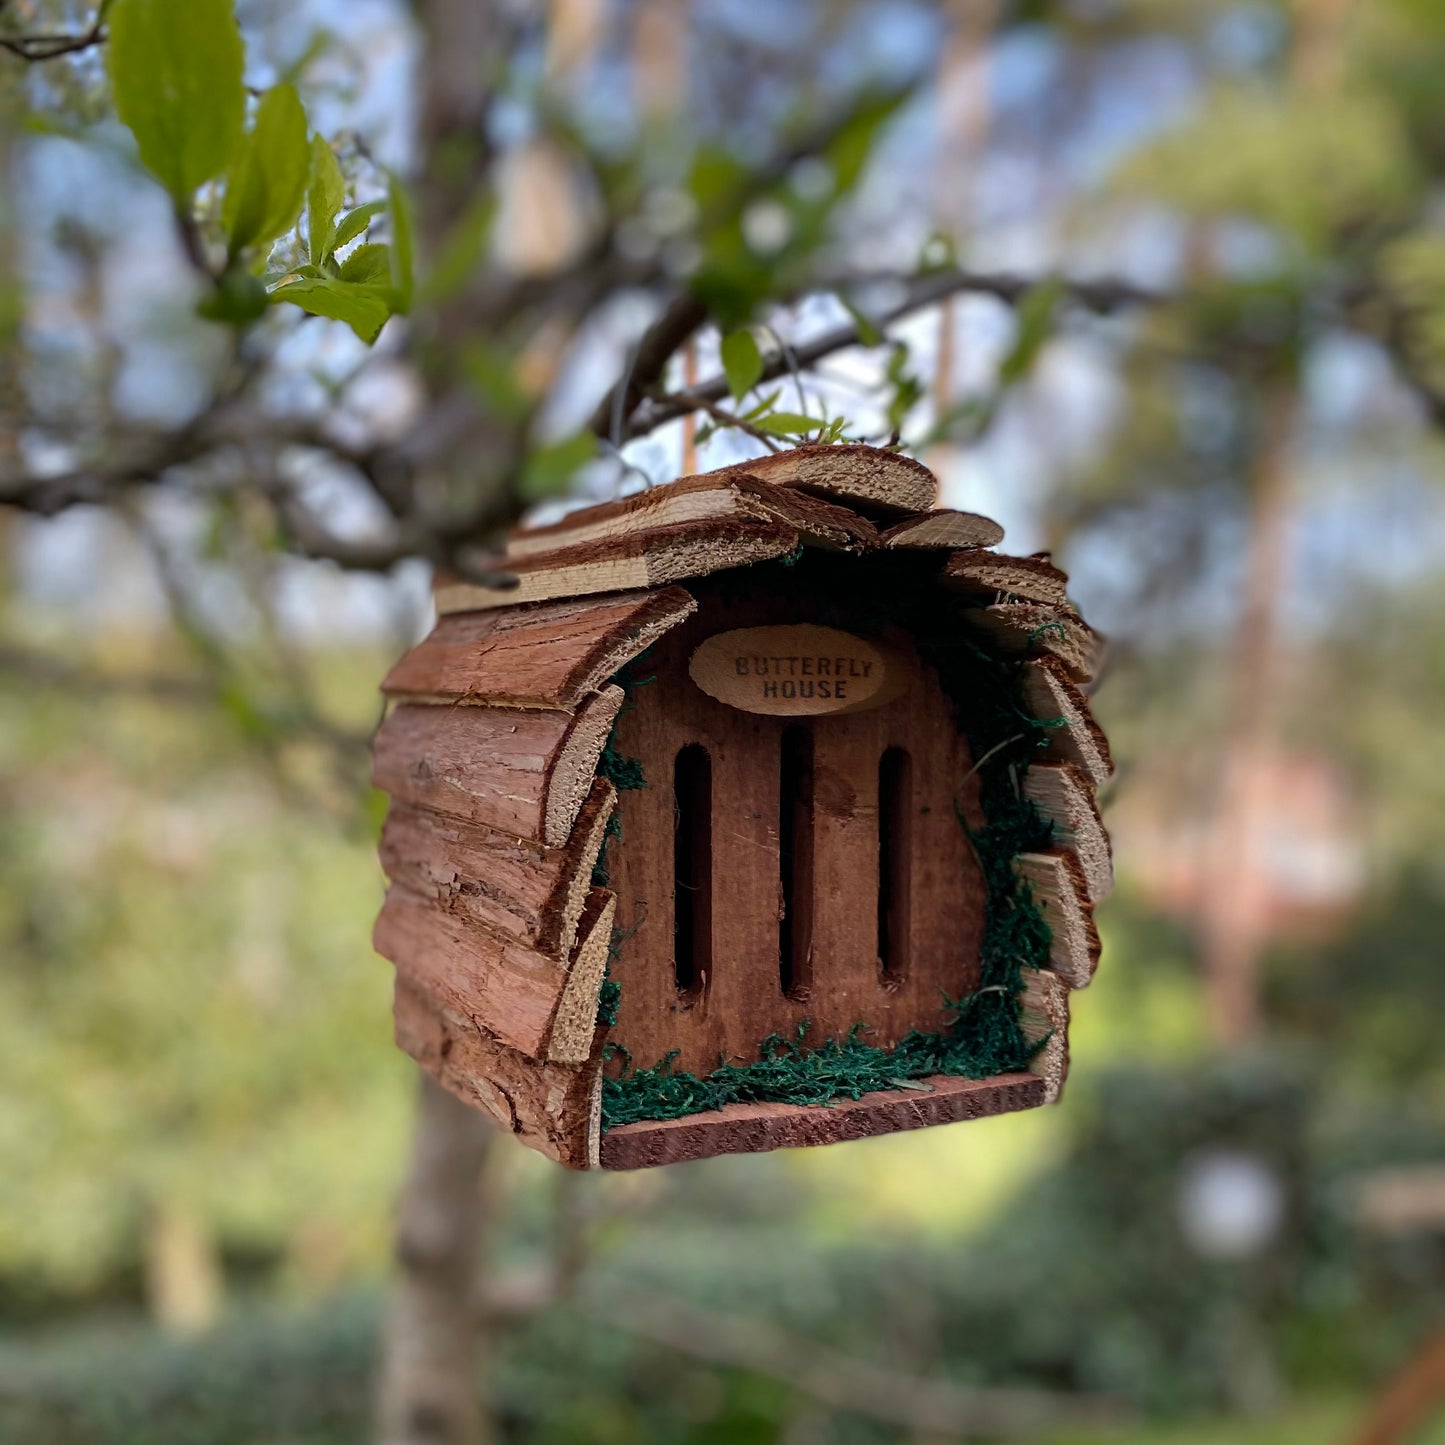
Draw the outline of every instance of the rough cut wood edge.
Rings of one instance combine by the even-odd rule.
[[[851,505],[863,504],[886,513],[925,512],[937,506],[939,486],[936,476],[920,462],[892,451],[860,444],[812,445],[794,448],[744,462],[724,470],[748,473],[770,483],[803,488]]]
[[[1113,778],[1114,766],[1106,736],[1094,719],[1086,697],[1068,677],[1065,669],[1051,657],[1031,659],[1024,667],[1022,683],[1025,702],[1034,718],[1057,724],[1049,729],[1050,741],[1047,756],[1075,763],[1082,768],[1096,789],[1104,786]]]
[[[437,903],[446,911],[469,919],[502,938],[512,938],[560,960],[570,956],[592,876],[617,799],[616,789],[605,778],[596,778],[565,846],[555,848],[394,801],[383,830],[379,852],[382,868],[390,879]]]
[[[505,570],[517,576],[517,586],[508,589],[482,587],[456,580],[439,580],[434,599],[439,615],[465,611],[653,587],[784,556],[794,552],[801,540],[795,528],[769,522],[723,522],[662,528],[611,541],[588,543],[506,563]]]
[[[580,1066],[534,1061],[513,1050],[441,1003],[433,995],[398,976],[394,997],[395,1038],[398,1045],[459,1099],[483,1111],[499,1128],[557,1162],[578,1170],[599,1167],[601,1044]]]
[[[543,839],[549,846],[562,846],[568,838],[590,789],[614,722],[625,696],[620,686],[608,684],[592,696],[579,710],[554,763],[548,784]]]
[[[400,801],[558,848],[565,843],[591,785],[606,740],[623,698],[622,689],[609,684],[584,702],[575,717],[555,710],[465,708],[404,704],[396,708],[378,731],[373,750],[373,782]]]
[[[1029,1073],[1014,1073],[977,1081],[942,1075],[923,1080],[932,1091],[892,1090],[867,1094],[857,1100],[837,1099],[829,1107],[774,1104],[736,1105],[668,1121],[646,1121],[618,1126],[603,1133],[600,1152],[601,1167],[616,1170],[645,1168],[732,1153],[821,1145],[1016,1111],[1045,1103],[1049,1081]]]
[[[939,509],[898,523],[880,532],[880,542],[886,548],[911,548],[944,550],[996,547],[1003,539],[1005,530],[998,523],[982,515],[945,509]]]
[[[1006,595],[1054,608],[1068,608],[1067,574],[1040,557],[1016,557],[982,551],[965,551],[948,559],[943,570],[943,582],[953,590],[987,596]]]
[[[558,1008],[547,1050],[548,1058],[555,1062],[579,1065],[589,1057],[596,1037],[600,990],[608,962],[617,902],[615,895],[602,887],[589,890],[576,946],[571,957],[567,980]]]
[[[783,488],[739,470],[694,475],[615,501],[580,509],[552,524],[513,532],[506,543],[508,561],[529,558],[571,547],[626,537],[673,526],[699,527],[722,520],[776,522],[795,527],[808,544],[837,550],[862,551],[877,546],[877,531],[870,522],[849,509],[792,488]]]
[[[1089,901],[1095,904],[1111,891],[1113,880],[1112,848],[1097,807],[1088,775],[1083,768],[1068,762],[1038,762],[1028,768],[1023,779],[1023,792],[1053,825],[1055,842],[1076,855],[1086,881]]]
[[[1102,656],[1104,641],[1072,608],[1058,608],[1029,603],[1000,603],[984,607],[967,609],[963,615],[967,623],[982,632],[1006,653],[1051,656],[1062,664],[1068,677],[1077,684],[1087,682],[1096,674]]]
[[[1056,848],[1045,852],[1020,854],[1015,861],[1016,870],[1029,884],[1052,934],[1049,959],[1052,969],[1072,988],[1086,987],[1093,975],[1100,955],[1100,942],[1088,897],[1087,882],[1077,857],[1068,849]]]
[[[443,616],[430,635],[395,664],[381,686],[387,698],[453,704],[575,710],[585,696],[598,689],[627,663],[697,609],[696,601],[681,586],[630,593],[601,600],[574,600]]]
[[[445,1005],[518,1052],[533,1058],[544,1057],[546,1043],[567,978],[566,965],[513,941],[500,941],[474,924],[443,911],[439,906],[393,883],[374,926],[373,945],[411,985],[426,989]]]
[[[1061,1096],[1069,1067],[1068,1033],[1069,1019],[1069,990],[1063,980],[1047,969],[1027,974],[1021,998],[1021,1024],[1026,1037],[1032,1044],[1047,1036],[1047,1040],[1030,1063],[1030,1072],[1040,1078],[1044,1086],[1044,1103],[1056,1103]]]

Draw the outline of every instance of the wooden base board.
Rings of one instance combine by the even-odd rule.
[[[830,1105],[806,1106],[773,1103],[737,1105],[673,1120],[640,1122],[618,1126],[602,1134],[600,1153],[601,1167],[618,1170],[643,1168],[739,1152],[762,1152],[778,1148],[815,1146],[1022,1110],[1045,1103],[1046,1080],[1024,1072],[977,1080],[938,1075],[922,1081],[931,1087],[929,1092],[901,1089],[870,1093],[857,1100],[839,1099]]]

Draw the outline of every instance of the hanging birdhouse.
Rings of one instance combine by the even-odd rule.
[[[1058,1098],[1067,1065],[1068,991],[1087,985],[1099,954],[1092,907],[1111,882],[1110,849],[1093,799],[1112,765],[1081,688],[1093,674],[1099,641],[1066,599],[1066,578],[1043,558],[1000,555],[996,523],[936,507],[937,483],[926,467],[886,450],[842,445],[802,447],[594,507],[511,537],[506,567],[519,581],[507,591],[447,580],[437,587],[438,626],[384,681],[391,709],[375,743],[375,782],[392,797],[380,853],[392,885],[376,929],[376,948],[395,964],[397,1041],[448,1088],[534,1148],[572,1167],[634,1168],[731,1152],[819,1144],[1029,1108]]]

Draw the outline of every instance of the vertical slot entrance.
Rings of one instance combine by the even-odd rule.
[[[674,850],[674,976],[678,990],[691,999],[700,995],[711,969],[712,900],[711,837],[712,797],[711,760],[704,747],[691,743],[677,753],[674,771],[675,823]]]
[[[807,998],[812,982],[813,834],[813,737],[809,728],[794,725],[783,732],[781,746],[778,831],[780,856],[779,976],[782,993],[796,999]]]
[[[877,947],[882,980],[887,985],[897,985],[905,979],[908,963],[912,788],[911,758],[905,749],[890,746],[882,755],[879,766]]]

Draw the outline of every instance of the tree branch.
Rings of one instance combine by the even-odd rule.
[[[580,1300],[584,1309],[618,1328],[694,1358],[779,1380],[829,1407],[858,1414],[918,1436],[954,1440],[1006,1437],[1019,1438],[1055,1433],[1062,1427],[1117,1427],[1125,1416],[1121,1406],[1105,1398],[1024,1388],[970,1387],[944,1380],[920,1378],[842,1353],[791,1334],[762,1321],[740,1319],[691,1306],[666,1294],[610,1284],[599,1301]]]
[[[978,273],[949,268],[915,277],[908,282],[905,297],[872,323],[880,330],[913,313],[962,292],[993,296],[1013,306],[1044,280],[1007,273]],[[688,392],[659,396],[641,404],[623,430],[622,441],[639,437],[699,408],[704,402],[720,400],[729,393],[726,377],[719,375],[691,387]],[[1106,314],[1128,307],[1159,305],[1178,298],[1121,281],[1065,281],[1058,282],[1062,299],[1090,312]],[[809,341],[791,348],[796,365],[805,368],[834,353],[863,343],[857,323],[848,323],[832,329]],[[760,382],[775,379],[791,369],[787,355],[779,349],[765,358]],[[593,416],[594,431],[599,415]]]
[[[87,30],[75,33],[41,34],[14,36],[0,36],[0,48],[28,62],[40,62],[83,51],[103,43],[107,38],[98,12],[95,20]]]

